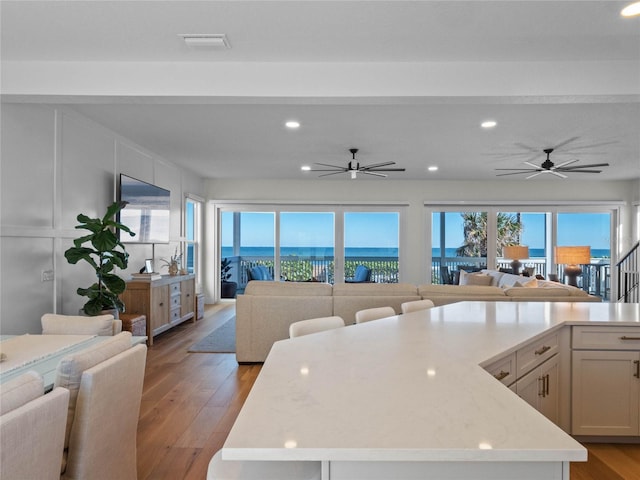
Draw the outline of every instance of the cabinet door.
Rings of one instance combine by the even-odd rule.
[[[169,323],[169,315],[170,307],[169,303],[170,299],[169,292],[169,285],[162,285],[164,286],[153,287],[151,290],[151,314],[150,327],[152,332],[155,332],[156,330],[165,326]]]
[[[555,424],[559,423],[560,404],[559,361],[558,356],[555,356],[539,367],[540,377],[542,380],[543,395],[539,397],[539,405],[538,410]]]
[[[556,355],[526,375],[516,382],[516,393],[528,403],[539,411],[554,423],[558,424],[559,420],[559,357]]]
[[[621,351],[573,351],[572,381],[572,435],[626,435],[639,435],[640,379],[636,377],[640,356],[639,352]]]
[[[181,317],[183,318],[189,315],[194,315],[195,303],[195,281],[192,279],[188,280],[181,281]]]

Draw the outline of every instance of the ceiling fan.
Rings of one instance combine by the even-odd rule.
[[[525,173],[532,173],[525,178],[530,179],[542,174],[551,174],[563,178],[569,178],[563,173],[601,173],[602,170],[594,170],[593,168],[609,166],[609,163],[602,163],[582,165],[567,166],[580,160],[576,159],[570,160],[557,165],[550,160],[550,154],[554,151],[553,147],[542,150],[547,156],[545,161],[539,166],[528,161],[522,162],[532,168],[500,168],[495,170],[502,171],[510,171],[510,173],[505,173],[497,174],[497,176],[516,175]]]
[[[391,161],[367,165],[360,165],[360,163],[356,161],[355,156],[358,151],[357,148],[348,149],[352,155],[352,160],[348,162],[347,167],[321,163],[314,163],[317,165],[330,168],[312,169],[309,171],[324,172],[330,172],[318,176],[322,177],[349,172],[351,179],[356,179],[358,173],[381,177],[387,177],[387,175],[379,172],[405,171],[405,168],[385,168],[395,164],[395,162]]]

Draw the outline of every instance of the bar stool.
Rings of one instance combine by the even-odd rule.
[[[207,474],[207,480],[321,480],[321,465],[319,461],[245,461],[223,460],[221,457],[221,449],[212,458],[209,464]]]
[[[319,332],[332,329],[343,327],[345,326],[343,319],[338,316],[332,316],[328,317],[322,317],[299,321],[289,325],[289,336],[292,338]]]
[[[355,316],[355,320],[356,324],[370,321],[388,317],[396,315],[395,310],[389,306],[384,307],[380,307],[361,310],[356,312]]]
[[[405,314],[411,312],[429,309],[435,307],[434,303],[431,300],[425,299],[423,300],[419,300],[415,301],[405,302],[401,304],[401,308],[402,314]]]

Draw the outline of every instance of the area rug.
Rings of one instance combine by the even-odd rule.
[[[189,352],[200,353],[235,353],[236,349],[235,338],[235,316],[231,316],[225,323],[218,327],[205,337],[190,347]]]

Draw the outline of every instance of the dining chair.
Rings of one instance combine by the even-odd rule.
[[[122,331],[122,323],[120,319],[115,319],[111,314],[95,316],[82,316],[66,315],[47,313],[41,317],[42,334],[75,335],[87,335],[110,336],[118,334]]]
[[[0,417],[0,479],[5,480],[23,480],[27,479],[56,480],[60,479],[60,466],[63,454],[66,415],[69,399],[69,391],[63,388],[56,388],[44,396],[44,383],[41,376],[34,372],[27,373],[0,385],[0,403],[2,410]]]
[[[355,312],[355,323],[357,324],[379,319],[396,315],[395,310],[389,306],[379,307],[366,309]]]
[[[211,459],[208,466],[207,476],[207,480],[321,480],[321,465],[319,461],[241,461],[223,460],[221,456],[221,449]]]
[[[422,299],[424,300],[420,300],[405,302],[401,304],[401,308],[402,314],[405,314],[411,312],[429,309],[435,306],[432,301],[427,299]]]
[[[289,327],[289,337],[292,338],[319,332],[332,329],[343,327],[345,326],[344,320],[338,316],[330,316],[328,317],[322,317],[304,320],[292,323]]]
[[[144,375],[147,347],[143,344],[138,344],[86,370],[82,373],[73,423],[71,428],[66,466],[62,479],[69,480],[89,479],[94,480],[137,480],[137,468],[136,438]]]

